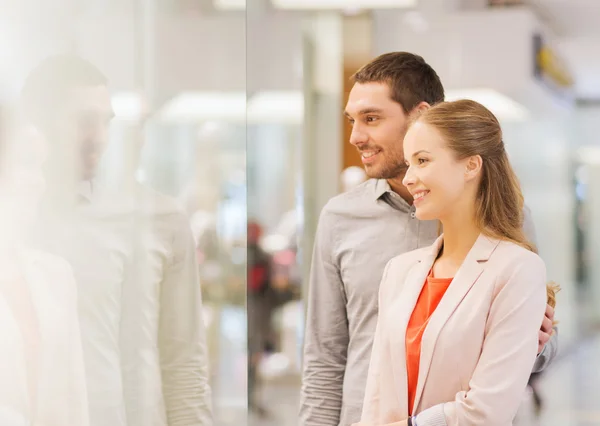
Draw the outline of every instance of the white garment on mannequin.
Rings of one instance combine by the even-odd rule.
[[[5,426],[85,426],[89,426],[87,400],[79,326],[76,307],[76,289],[70,268],[64,260],[39,252],[20,250],[18,257],[21,275],[3,276],[3,284],[0,293],[0,322],[2,326],[0,342],[0,425]],[[27,287],[20,289],[14,287],[19,284]],[[28,297],[30,304],[23,303]]]

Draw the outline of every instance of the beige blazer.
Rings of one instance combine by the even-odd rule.
[[[546,272],[544,263],[539,256],[513,243],[496,240],[480,235],[430,319],[423,336],[418,382],[413,410],[418,426],[502,426],[511,425],[522,399],[537,354],[538,336],[546,306]],[[398,256],[387,264],[382,280],[379,295],[379,315],[367,382],[361,425],[404,425],[408,416],[407,378],[405,352],[406,328],[419,295],[443,241],[443,235],[431,246]]]

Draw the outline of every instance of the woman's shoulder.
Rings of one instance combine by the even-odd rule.
[[[500,241],[494,255],[495,259],[508,267],[514,267],[522,265],[543,265],[544,263],[541,257],[536,253],[512,241]]]
[[[498,246],[492,257],[493,265],[498,272],[499,277],[503,278],[499,282],[506,282],[521,278],[529,283],[546,281],[546,265],[542,258],[537,254],[513,242],[505,241],[501,241]]]

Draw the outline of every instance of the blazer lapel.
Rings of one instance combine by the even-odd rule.
[[[483,271],[483,262],[487,261],[499,243],[499,241],[480,234],[464,261],[428,322],[422,338],[418,380],[413,411],[414,412],[419,404],[432,360],[434,350],[437,339],[443,327],[477,280]]]
[[[392,364],[392,370],[395,383],[401,384],[402,388],[398,388],[399,391],[396,396],[399,406],[408,417],[408,398],[406,397],[408,388],[406,366],[406,330],[411,316],[417,301],[433,264],[441,247],[442,237],[439,237],[433,245],[427,250],[423,251],[423,254],[410,269],[405,278],[400,294],[390,296],[395,300],[387,311],[391,317],[387,319],[393,326],[392,340],[390,339],[389,353],[390,359],[395,360]]]

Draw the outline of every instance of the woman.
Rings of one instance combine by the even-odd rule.
[[[24,138],[18,139],[18,144],[8,145],[12,138],[5,133],[0,135],[0,254],[0,323],[2,327],[0,336],[0,426],[88,426],[88,411],[77,310],[75,282],[69,266],[64,260],[24,247],[25,232],[31,227],[44,184],[41,172],[45,148],[43,139],[33,129],[29,129]]]
[[[430,426],[511,425],[521,402],[538,351],[538,335],[547,300],[545,265],[522,233],[523,198],[519,184],[507,158],[498,121],[483,105],[467,100],[439,104],[420,115],[407,132],[404,143],[404,154],[408,168],[403,183],[413,196],[417,217],[422,220],[440,220],[444,232],[432,246],[398,256],[388,263],[382,279],[379,296],[379,316],[367,383],[361,425]],[[548,303],[554,306],[554,289],[549,286]]]

